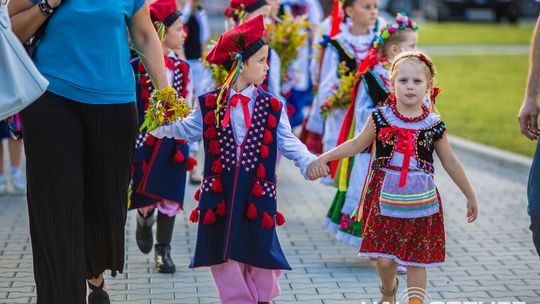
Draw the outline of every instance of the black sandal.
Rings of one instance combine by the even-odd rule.
[[[102,284],[101,282],[100,286],[96,286],[88,282],[88,286],[92,292],[88,295],[88,304],[110,304],[110,300],[109,296],[107,292],[103,290],[105,280],[103,279]]]

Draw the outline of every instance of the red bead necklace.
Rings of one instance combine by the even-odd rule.
[[[410,122],[408,123],[417,122],[424,120],[430,113],[429,107],[423,104],[421,107],[422,107],[423,112],[421,115],[414,117],[407,117],[402,114],[398,111],[395,103],[390,105],[390,107],[394,115],[404,122]]]

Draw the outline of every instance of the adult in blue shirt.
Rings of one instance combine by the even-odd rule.
[[[38,304],[85,303],[87,281],[90,293],[88,303],[109,303],[109,298],[104,288],[103,272],[109,268],[113,276],[124,269],[124,229],[126,218],[127,194],[134,148],[137,132],[137,117],[135,101],[135,79],[129,62],[130,56],[128,32],[136,48],[143,54],[143,61],[158,88],[167,85],[162,49],[149,15],[148,5],[142,0],[8,0],[8,8],[14,32],[22,42],[28,41],[47,20],[45,30],[34,56],[36,66],[50,82],[49,89],[43,96],[22,112],[27,163],[28,203],[34,267]]]
[[[540,107],[538,100],[540,92],[540,17],[539,17],[534,31],[530,59],[529,77],[524,100],[518,116],[521,131],[529,140],[538,140],[540,136],[540,130],[538,126],[538,122]],[[528,213],[531,218],[531,223],[530,228],[532,232],[534,245],[540,257],[540,144],[536,150],[530,173],[528,185]]]

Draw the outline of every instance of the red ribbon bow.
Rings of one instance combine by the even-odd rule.
[[[434,87],[433,91],[430,97],[430,99],[433,105],[434,104],[436,103],[436,99],[439,94],[440,94],[441,90],[440,88],[436,87]]]
[[[402,187],[406,185],[406,180],[409,170],[410,160],[414,153],[415,146],[414,143],[414,138],[418,130],[411,129],[407,129],[394,126],[390,127],[386,127],[381,129],[378,136],[379,140],[386,142],[392,139],[396,135],[396,141],[395,145],[396,147],[395,151],[403,154],[404,156],[403,163],[401,169],[399,187]]]
[[[243,95],[241,94],[234,94],[229,102],[229,106],[222,121],[222,126],[226,128],[229,124],[230,118],[230,113],[231,107],[236,107],[240,101],[242,105],[243,112],[245,123],[247,130],[251,125],[251,119],[249,111],[248,104],[251,100],[251,98]]]

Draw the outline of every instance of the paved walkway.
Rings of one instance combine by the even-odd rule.
[[[489,163],[460,151],[459,157],[465,165],[479,196],[481,216],[476,224],[468,225],[465,220],[464,198],[442,170],[438,170],[438,181],[445,203],[448,256],[446,266],[429,270],[429,293],[434,300],[481,301],[525,301],[529,303],[540,303],[540,261],[533,250],[526,212],[525,190],[526,172]],[[335,191],[318,183],[305,181],[289,161],[283,161],[280,167],[279,197],[281,208],[289,221],[279,232],[282,245],[294,270],[285,274],[281,281],[283,292],[275,303],[359,303],[379,300],[378,281],[373,262],[356,257],[356,249],[339,242],[320,224]],[[190,194],[186,203],[186,211],[177,220],[173,245],[173,256],[179,271],[172,275],[157,274],[153,269],[152,256],[139,253],[134,240],[134,216],[130,213],[127,229],[127,254],[125,272],[107,283],[114,303],[219,303],[209,270],[205,269],[191,270],[187,268],[192,252],[196,234],[194,225],[187,222],[187,215],[195,203]],[[2,196],[0,202],[0,303],[35,303],[31,257],[25,197],[17,196]],[[187,192],[193,194],[195,187],[189,187]]]

